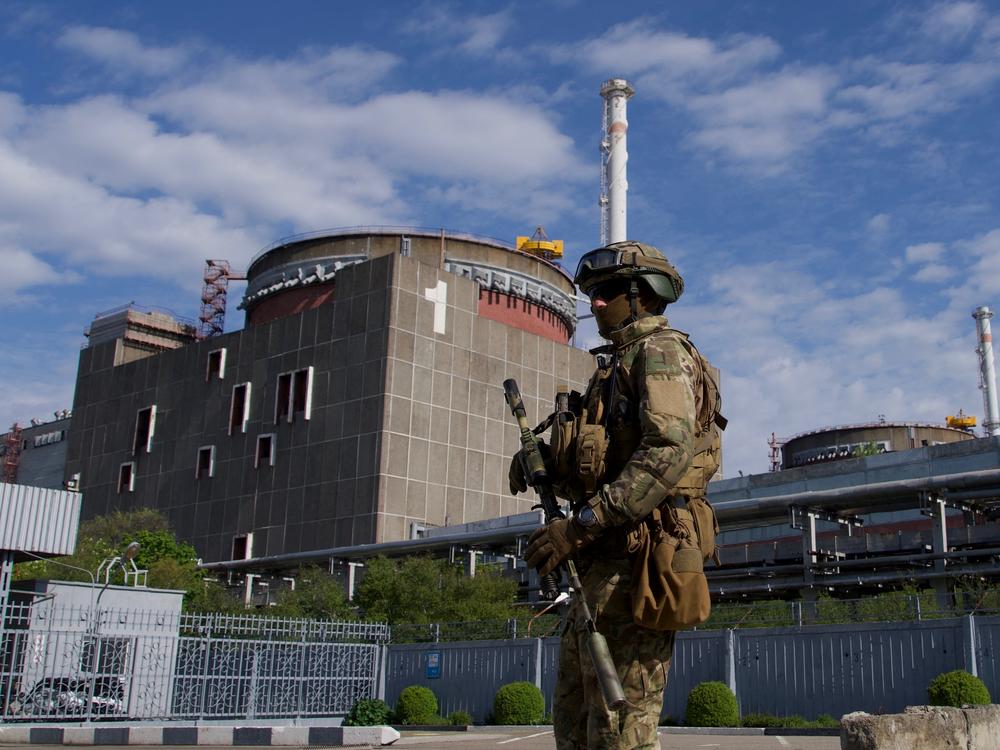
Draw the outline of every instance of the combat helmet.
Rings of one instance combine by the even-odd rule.
[[[657,248],[647,244],[634,241],[620,241],[588,252],[580,259],[573,282],[586,294],[597,285],[609,280],[619,278],[644,281],[664,305],[674,302],[683,294],[684,284],[681,275]]]

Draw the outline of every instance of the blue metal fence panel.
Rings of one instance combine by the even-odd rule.
[[[942,672],[964,667],[960,620],[941,620],[928,622],[867,624],[736,631],[736,675],[742,713],[759,712],[781,715],[800,714],[813,719],[818,712],[838,716],[851,711],[890,712],[901,711],[905,706],[927,703],[926,687],[930,679]]]
[[[682,722],[686,710],[687,696],[694,687],[701,682],[712,680],[725,681],[725,653],[726,631],[692,631],[678,634],[668,676],[663,709],[663,715]]]
[[[534,682],[536,639],[498,641],[452,642],[425,644],[396,644],[389,647],[386,692],[386,701],[394,706],[401,691],[409,685],[422,685],[432,689],[438,700],[440,713],[445,716],[456,710],[468,711],[476,722],[483,722],[492,708],[493,698],[498,688],[510,682],[523,681]],[[427,668],[435,662],[432,654],[437,654],[438,677],[427,676],[434,673]]]
[[[540,684],[546,704],[546,713],[551,714],[559,660],[560,637],[548,637],[541,640],[541,667]]]
[[[978,671],[978,675],[986,685],[995,703],[1000,701],[1000,617],[975,617],[976,639],[976,655]]]

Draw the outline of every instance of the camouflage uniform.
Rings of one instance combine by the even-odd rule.
[[[586,502],[602,520],[602,535],[576,555],[587,599],[599,630],[606,638],[630,706],[614,713],[607,708],[585,645],[587,629],[577,603],[570,607],[562,637],[553,712],[556,743],[558,750],[659,748],[656,732],[676,633],[646,629],[634,624],[630,603],[632,564],[628,554],[628,530],[688,482],[702,397],[702,364],[685,334],[671,329],[663,316],[645,314],[630,324],[611,332],[612,362],[595,373],[582,400],[588,422],[606,413],[607,445],[601,491],[591,498],[573,466],[555,489],[578,509]]]

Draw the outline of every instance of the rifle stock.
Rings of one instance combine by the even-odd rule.
[[[503,382],[505,398],[518,424],[521,434],[521,448],[520,456],[528,484],[534,488],[540,500],[546,524],[566,517],[560,508],[536,437],[530,426],[516,380],[508,379]],[[587,645],[605,701],[611,710],[618,710],[628,704],[606,640],[598,631],[585,597],[583,588],[573,558],[569,556],[564,563],[571,588],[576,595],[588,629]],[[541,586],[543,598],[554,600],[558,592],[558,574],[554,571],[542,579]]]

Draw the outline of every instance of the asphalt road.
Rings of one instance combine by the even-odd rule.
[[[502,732],[404,732],[400,740],[393,744],[392,748],[415,748],[419,750],[554,750],[555,744],[552,731],[539,728],[527,728],[523,730],[509,730]],[[729,736],[721,735],[668,734],[660,733],[660,747],[664,750],[693,750],[697,749],[714,750],[840,750],[840,737]]]
[[[555,745],[552,731],[535,727],[522,730],[457,732],[405,732],[391,748],[414,748],[418,750],[554,750]],[[728,736],[718,735],[681,735],[660,733],[660,748],[665,750],[840,750],[839,737]],[[63,745],[30,745],[31,750],[67,750]],[[191,750],[190,746],[158,746],[156,750]],[[122,750],[122,746],[95,746],[92,750]],[[202,746],[197,750],[234,750],[230,747],[213,748]],[[0,745],[0,747],[19,747],[14,745]],[[255,750],[251,746],[241,750]]]

